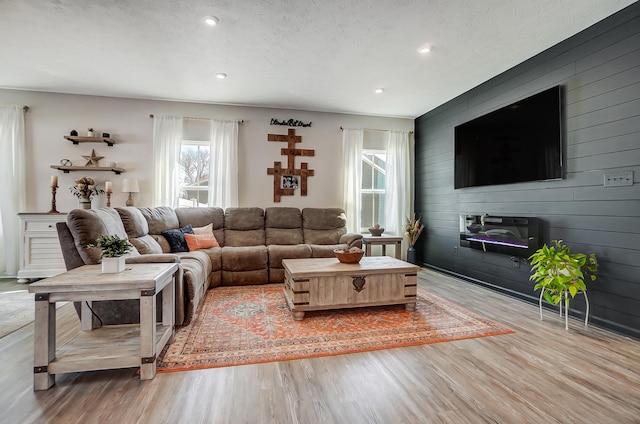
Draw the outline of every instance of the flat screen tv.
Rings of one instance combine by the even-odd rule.
[[[556,86],[512,104],[455,127],[455,144],[454,185],[455,189],[469,187],[505,184],[530,181],[559,179],[563,176],[561,93],[561,86]]]

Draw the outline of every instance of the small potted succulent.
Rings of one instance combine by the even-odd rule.
[[[87,136],[90,137],[94,137],[95,135],[95,131],[91,126],[89,129],[88,127]]]
[[[122,272],[125,268],[125,257],[123,256],[131,250],[132,246],[127,239],[123,239],[116,235],[105,234],[96,240],[96,243],[88,245],[88,247],[101,249],[101,253],[102,273],[115,273]]]

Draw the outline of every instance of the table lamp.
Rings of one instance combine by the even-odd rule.
[[[132,196],[132,193],[140,193],[138,182],[136,179],[123,179],[122,188],[122,192],[129,193],[128,198],[126,202],[126,206],[133,206],[134,204]]]

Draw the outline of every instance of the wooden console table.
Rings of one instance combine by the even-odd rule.
[[[109,274],[101,273],[101,265],[85,265],[54,277],[33,283],[29,287],[29,292],[35,293],[34,370],[34,390],[46,390],[55,383],[55,374],[93,370],[140,367],[140,379],[153,379],[156,372],[156,355],[173,338],[175,318],[175,275],[180,269],[177,263],[147,263],[143,264],[128,264],[124,272]],[[90,303],[95,300],[138,299],[140,303],[140,324],[103,326],[94,329]],[[55,303],[61,301],[82,301],[81,316],[81,332],[68,343],[56,349],[56,310]],[[162,291],[162,322],[156,322],[156,295]]]
[[[387,235],[383,233],[382,235],[378,236],[367,235],[363,235],[363,242],[366,247],[366,256],[371,256],[371,246],[376,245],[382,245],[382,255],[385,256],[386,254],[386,245],[395,245],[395,259],[401,259],[401,245],[403,238],[398,236]]]

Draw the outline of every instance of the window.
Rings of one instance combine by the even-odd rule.
[[[365,232],[371,227],[377,223],[384,227],[385,216],[384,218],[385,186],[386,151],[382,150],[372,150],[364,149],[362,155],[361,220],[361,232]]]
[[[210,162],[210,143],[206,141],[182,140],[179,164],[179,185],[178,187],[179,207],[204,207],[208,205],[209,194],[208,190]]]

